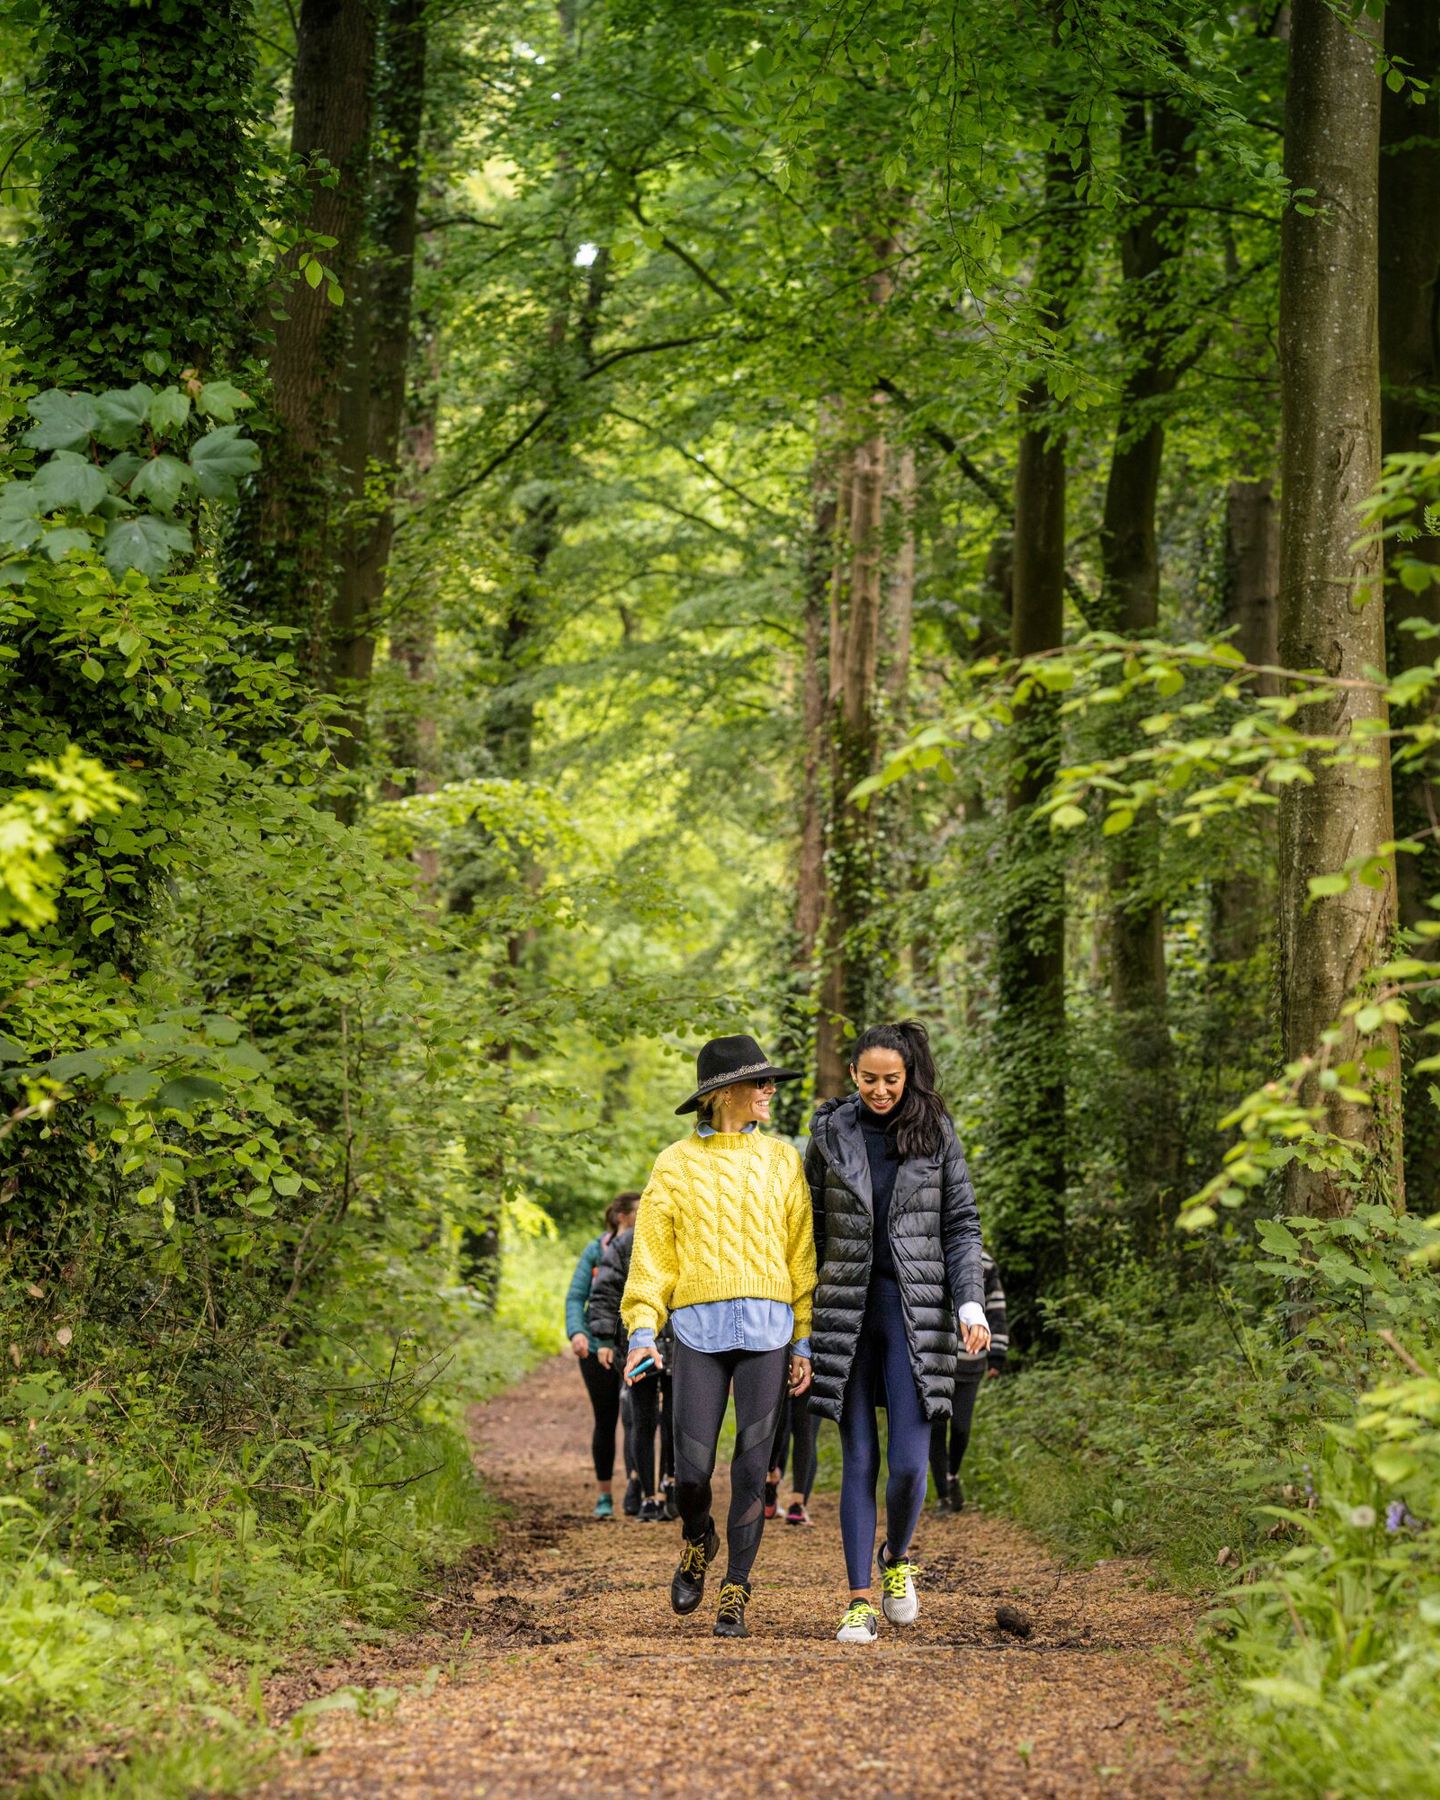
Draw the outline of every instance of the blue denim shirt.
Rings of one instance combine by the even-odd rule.
[[[677,1339],[690,1349],[709,1354],[731,1351],[769,1351],[789,1344],[794,1327],[794,1310],[784,1302],[748,1297],[696,1304],[679,1308],[670,1316]],[[629,1335],[631,1346],[653,1347],[656,1333],[642,1326]],[[806,1358],[812,1353],[808,1337],[792,1344],[793,1353]],[[715,1128],[704,1121],[697,1124],[697,1135],[703,1138],[715,1135]],[[752,1121],[741,1129],[750,1133],[757,1128],[758,1121]]]

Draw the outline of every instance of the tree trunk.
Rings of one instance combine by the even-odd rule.
[[[246,267],[260,232],[261,189],[254,115],[254,36],[250,0],[182,0],[163,7],[122,0],[49,0],[44,10],[45,53],[38,80],[43,97],[45,162],[36,227],[26,244],[15,334],[32,371],[61,386],[115,387],[139,381],[176,382],[186,367],[241,376],[250,333]]]
[[[355,429],[342,432],[350,499],[338,581],[333,594],[328,647],[330,687],[348,696],[351,737],[342,745],[341,760],[353,767],[362,743],[366,698],[394,534],[398,458],[410,363],[411,322],[421,161],[420,144],[426,89],[426,0],[388,0],[385,12],[376,106],[376,147],[370,210],[372,247],[360,280],[351,402],[358,417]]]
[[[1428,85],[1422,106],[1412,102],[1411,90],[1382,92],[1379,247],[1379,323],[1382,451],[1387,456],[1426,449],[1425,435],[1440,430],[1435,398],[1440,387],[1437,307],[1440,303],[1440,8],[1431,0],[1390,0],[1385,13],[1386,52]],[[1427,766],[1397,770],[1394,797],[1397,836],[1421,843],[1422,851],[1397,858],[1399,919],[1406,928],[1438,916],[1434,902],[1440,894],[1440,791]],[[1432,1078],[1406,1078],[1404,1128],[1406,1191],[1411,1208],[1430,1214],[1440,1206],[1440,1110],[1430,1096]],[[1418,617],[1440,625],[1440,583],[1416,595],[1395,583],[1387,599],[1389,666],[1393,674],[1432,660],[1435,644],[1400,628],[1404,620]],[[1440,1023],[1440,993],[1415,996],[1405,1049],[1407,1063],[1435,1048],[1421,1029]],[[1429,535],[1406,547],[1408,554],[1440,559],[1440,541]],[[1410,952],[1431,961],[1440,956],[1437,939],[1419,938]],[[1413,721],[1415,709],[1408,709],[1401,721]]]
[[[1130,638],[1151,635],[1157,627],[1160,577],[1156,517],[1165,436],[1160,407],[1175,386],[1176,372],[1169,359],[1173,277],[1184,247],[1184,217],[1167,205],[1193,160],[1185,151],[1188,123],[1161,100],[1130,99],[1122,123],[1122,156],[1136,201],[1121,239],[1121,327],[1127,365],[1105,497],[1101,538],[1103,623]],[[1157,893],[1160,827],[1147,813],[1109,845],[1111,995],[1126,1182],[1124,1208],[1142,1252],[1153,1255],[1174,1205],[1180,1170],[1181,1138],[1173,1052],[1168,1025],[1163,903]],[[1125,707],[1114,723],[1117,739],[1132,735],[1137,708]]]
[[[1231,641],[1247,662],[1276,666],[1278,660],[1279,518],[1272,478],[1233,480],[1226,493],[1223,624],[1231,631]],[[1261,947],[1266,923],[1274,911],[1268,895],[1271,883],[1248,871],[1215,880],[1211,898],[1211,957],[1216,964],[1234,966],[1247,965]],[[1251,810],[1249,829],[1262,831],[1273,862],[1273,816],[1263,808]],[[1277,676],[1253,676],[1249,687],[1261,696],[1279,692]]]
[[[1280,336],[1282,403],[1280,654],[1284,665],[1352,680],[1385,663],[1380,552],[1356,546],[1360,508],[1376,486],[1381,448],[1377,328],[1378,135],[1380,111],[1379,28],[1373,19],[1340,17],[1324,0],[1294,0],[1285,141],[1286,179],[1316,196],[1311,217],[1288,209],[1282,226]],[[1392,834],[1388,757],[1383,739],[1374,739],[1372,768],[1311,760],[1312,782],[1285,785],[1279,812],[1279,970],[1283,1049],[1288,1060],[1315,1055],[1350,995],[1387,948],[1396,919],[1393,866],[1376,889],[1353,880],[1346,894],[1311,900],[1309,878],[1334,873],[1355,855],[1375,855]],[[1390,1053],[1389,1067],[1373,1075],[1373,1108],[1309,1082],[1308,1098],[1324,1103],[1326,1129],[1374,1154],[1381,1188],[1402,1189],[1397,1034],[1387,1026],[1376,1041]],[[1349,1212],[1356,1196],[1343,1178],[1296,1161],[1285,1170],[1285,1206],[1292,1212],[1328,1218]],[[1349,737],[1387,725],[1384,698],[1365,688],[1349,688],[1305,713],[1308,727]],[[1353,1022],[1347,1022],[1331,1060],[1348,1060],[1359,1052]]]
[[[344,484],[337,469],[343,410],[355,376],[352,361],[357,280],[363,239],[377,17],[373,0],[301,0],[293,81],[292,153],[335,171],[332,179],[317,168],[310,180],[310,206],[301,227],[301,243],[281,263],[274,343],[270,361],[272,435],[265,444],[264,462],[236,519],[231,579],[257,620],[298,630],[298,659],[319,680],[328,675],[327,636],[340,556]],[[337,305],[324,278],[315,285],[299,269],[304,256],[329,268],[345,298]],[[321,238],[334,239],[332,248],[314,248]]]
[[[876,844],[873,810],[857,806],[848,799],[854,787],[874,771],[878,739],[877,680],[885,585],[883,529],[887,458],[885,437],[875,429],[851,451],[844,466],[841,503],[837,511],[837,554],[830,589],[828,650],[829,788],[825,870],[826,908],[817,1035],[817,1100],[843,1094],[848,1084],[848,1042],[870,1012],[877,971],[867,926],[874,913],[876,886]]]
[[[1056,702],[1038,695],[1016,714],[1006,805],[1009,818],[996,923],[997,1018],[994,1039],[994,1112],[986,1179],[1012,1307],[1012,1329],[1020,1345],[1041,1346],[1049,1337],[1038,1304],[1063,1275],[1067,1260],[1065,1222],[1066,1140],[1064,948],[1065,892],[1063,860],[1053,835],[1034,810],[1057,768],[1060,740]],[[1042,375],[1031,382],[1020,399],[1012,574],[1011,652],[1017,659],[1053,648],[1062,643],[1065,584],[1066,453],[1063,435],[1055,428],[1047,382]],[[1034,280],[1045,302],[1044,322],[1057,336],[1064,327],[1065,296],[1076,271],[1068,221],[1076,180],[1067,155],[1053,151],[1046,157],[1045,184],[1050,235],[1042,246]]]
[[[835,530],[836,502],[830,473],[823,459],[817,458],[810,546],[804,573],[800,717],[799,818],[793,934],[776,1060],[797,1069],[814,1068],[815,1038],[813,1015],[816,959],[826,908],[824,801],[823,788],[827,682],[826,659],[827,598]],[[777,1094],[776,1116],[781,1130],[799,1136],[805,1128],[811,1096],[803,1082],[782,1087]]]

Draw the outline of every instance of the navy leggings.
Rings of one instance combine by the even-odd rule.
[[[853,1591],[871,1586],[877,1518],[876,1490],[881,1465],[876,1409],[883,1402],[888,1413],[886,1507],[886,1546],[892,1558],[907,1552],[924,1504],[932,1430],[925,1417],[910,1360],[899,1288],[894,1280],[877,1274],[872,1280],[856,1352],[843,1398],[839,1430],[842,1448],[841,1527],[849,1584]]]

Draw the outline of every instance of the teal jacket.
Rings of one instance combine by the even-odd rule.
[[[594,1273],[603,1255],[607,1239],[602,1236],[591,1241],[581,1253],[567,1291],[565,1311],[565,1326],[567,1338],[572,1338],[578,1333],[584,1333],[591,1351],[597,1349],[597,1341],[589,1328],[589,1309]]]

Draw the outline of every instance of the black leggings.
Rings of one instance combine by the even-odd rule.
[[[764,1352],[731,1351],[715,1354],[697,1352],[677,1341],[673,1361],[674,1437],[676,1468],[676,1499],[686,1539],[702,1540],[711,1522],[711,1481],[726,1404],[733,1384],[736,1416],[736,1441],[730,1468],[731,1499],[727,1524],[728,1562],[726,1581],[748,1583],[764,1526],[763,1490],[780,1411],[784,1403],[789,1356],[787,1346]]]
[[[958,1476],[970,1440],[973,1412],[984,1375],[974,1377],[958,1376],[955,1382],[952,1419],[933,1422],[930,1455],[931,1472],[935,1482],[937,1495],[943,1495],[947,1479]],[[947,1454],[947,1427],[949,1441]]]
[[[619,1369],[602,1367],[595,1351],[578,1360],[580,1369],[594,1415],[591,1450],[596,1480],[603,1483],[611,1480],[614,1466],[616,1433],[620,1407],[621,1382]]]
[[[641,1379],[627,1390],[633,1419],[632,1444],[635,1469],[644,1495],[648,1497],[657,1494],[655,1452],[657,1427],[660,1434],[660,1476],[663,1481],[673,1474],[673,1403],[672,1378],[667,1370]]]
[[[782,1407],[779,1425],[771,1452],[770,1469],[779,1471],[783,1479],[787,1456],[793,1444],[792,1490],[808,1502],[815,1482],[817,1469],[817,1439],[819,1420],[810,1410],[809,1395],[790,1396]]]

